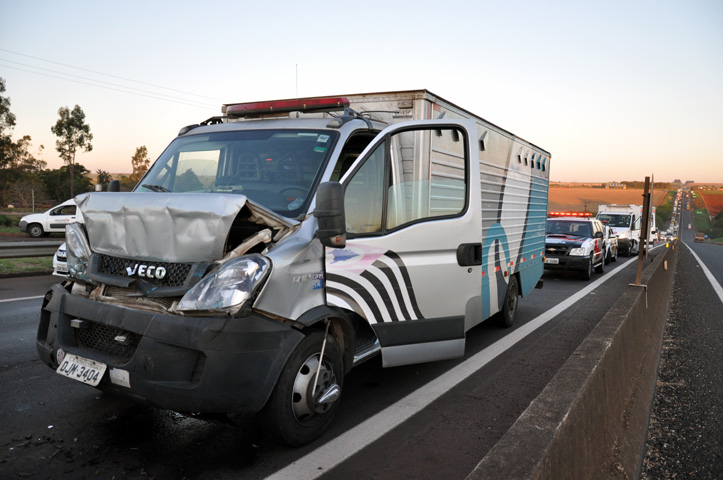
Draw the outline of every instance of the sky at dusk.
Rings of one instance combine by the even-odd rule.
[[[720,0],[579,2],[575,1],[371,1],[363,2],[301,1],[126,2],[0,0],[0,70],[17,124],[12,137],[32,136],[31,151],[53,168],[62,166],[50,128],[57,122],[59,107],[80,105],[94,136],[92,152],[77,154],[76,161],[92,171],[131,172],[131,158],[138,146],[146,146],[153,161],[183,127],[221,114],[221,104],[307,96],[426,89],[551,152],[551,180],[591,182],[638,180],[653,174],[656,181],[688,180],[723,183],[723,4]]]

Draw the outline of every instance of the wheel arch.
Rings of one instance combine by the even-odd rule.
[[[302,333],[307,330],[312,329],[323,329],[327,320],[331,322],[330,330],[341,350],[344,362],[344,374],[348,373],[353,366],[354,352],[355,348],[355,322],[359,320],[354,318],[352,313],[339,308],[324,305],[315,307],[301,315],[297,320],[297,323],[302,325]]]

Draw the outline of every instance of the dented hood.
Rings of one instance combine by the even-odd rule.
[[[123,193],[97,192],[77,196],[75,200],[82,214],[92,250],[99,253],[120,257],[169,262],[197,262],[218,260],[223,256],[226,240],[233,221],[243,208],[248,207],[248,220],[271,227],[292,227],[297,223],[278,215],[250,201],[243,195],[215,193]]]

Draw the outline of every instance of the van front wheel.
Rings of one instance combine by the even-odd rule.
[[[325,335],[323,331],[315,331],[308,334],[299,344],[288,360],[266,405],[261,412],[263,423],[262,428],[267,429],[270,436],[293,446],[301,446],[309,443],[319,437],[326,429],[331,422],[339,404],[339,397],[343,382],[343,362],[341,352],[333,336],[328,335],[320,368],[319,362]]]

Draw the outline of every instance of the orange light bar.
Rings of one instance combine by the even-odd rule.
[[[343,97],[330,97],[326,98],[312,98],[272,101],[234,104],[227,105],[226,110],[226,115],[232,117],[243,117],[249,115],[280,113],[286,113],[294,111],[310,112],[313,111],[325,111],[342,110],[350,105],[349,99]]]
[[[593,216],[594,215],[590,212],[549,212],[547,217],[577,217],[588,218]]]

